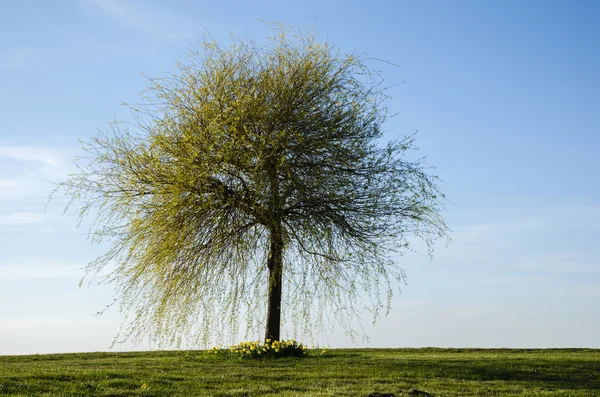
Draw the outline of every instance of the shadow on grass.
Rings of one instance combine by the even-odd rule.
[[[398,373],[405,373],[412,377],[416,375],[421,378],[435,378],[439,380],[446,379],[450,381],[461,380],[480,382],[494,382],[503,381],[515,383],[520,382],[547,388],[557,388],[569,390],[600,390],[600,363],[576,362],[577,363],[562,362],[542,361],[535,364],[519,362],[519,360],[498,360],[492,363],[477,361],[449,361],[413,360],[406,361],[381,363],[381,369]]]

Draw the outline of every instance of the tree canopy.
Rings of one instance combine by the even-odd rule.
[[[94,240],[109,242],[109,250],[87,266],[91,276],[103,269],[112,269],[107,281],[117,284],[117,297],[128,316],[124,337],[139,338],[149,334],[160,342],[211,341],[231,338],[243,324],[252,333],[264,326],[265,338],[280,339],[281,311],[294,330],[304,334],[330,323],[341,323],[352,333],[351,321],[365,305],[376,315],[388,308],[398,281],[404,281],[404,274],[392,257],[403,253],[416,236],[430,244],[447,233],[441,214],[443,196],[422,160],[407,161],[405,154],[413,150],[414,135],[382,143],[382,124],[388,119],[380,75],[370,67],[364,56],[343,53],[328,44],[317,42],[313,33],[300,30],[291,36],[281,27],[267,45],[236,39],[225,49],[209,37],[170,78],[154,79],[140,104],[132,104],[134,122],[113,124],[83,146],[87,154],[78,161],[79,170],[61,184],[74,201],[82,203],[81,217],[91,216],[95,219],[91,232]]]

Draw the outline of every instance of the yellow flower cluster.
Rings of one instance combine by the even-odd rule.
[[[277,341],[266,339],[263,345],[258,340],[254,341],[242,342],[236,345],[229,346],[229,349],[225,349],[220,346],[214,347],[207,352],[210,354],[222,355],[229,356],[235,356],[240,358],[277,357],[299,357],[308,355],[308,347],[292,339],[285,341]]]

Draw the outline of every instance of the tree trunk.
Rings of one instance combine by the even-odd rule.
[[[282,225],[279,212],[281,205],[279,193],[279,181],[277,173],[277,166],[274,158],[267,162],[267,170],[270,186],[269,218],[270,242],[270,249],[267,264],[269,270],[268,289],[268,303],[266,325],[265,339],[280,341],[281,310],[282,292],[283,256],[284,243],[283,238]]]
[[[280,341],[281,312],[283,260],[283,240],[280,226],[273,229],[270,236],[271,244],[268,260],[269,278],[268,303],[266,325],[265,339]]]

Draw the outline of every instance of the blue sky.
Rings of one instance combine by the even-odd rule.
[[[157,77],[173,72],[205,27],[218,41],[228,41],[230,32],[263,40],[270,32],[263,20],[298,26],[315,26],[318,37],[346,51],[364,52],[401,66],[383,68],[388,84],[404,83],[391,90],[390,111],[399,114],[384,126],[389,139],[419,130],[416,143],[443,181],[442,186],[450,201],[445,217],[453,232],[450,246],[439,245],[431,261],[423,248],[398,260],[408,275],[408,283],[394,300],[392,313],[372,326],[365,316],[365,329],[375,347],[432,346],[493,347],[600,347],[600,179],[600,117],[600,3],[593,1],[354,1],[250,2],[103,0],[7,0],[0,7],[0,354],[107,350],[119,328],[120,314],[116,307],[96,316],[111,300],[112,286],[78,287],[82,267],[107,247],[90,245],[83,229],[76,229],[75,213],[62,214],[64,199],[59,196],[43,211],[53,181],[61,181],[72,168],[71,159],[78,153],[79,139],[88,139],[115,117],[128,118],[120,102],[134,102],[148,82],[141,74]],[[315,342],[336,347],[361,345],[332,332]],[[123,350],[153,348],[145,342],[136,347],[127,343],[114,347]]]

